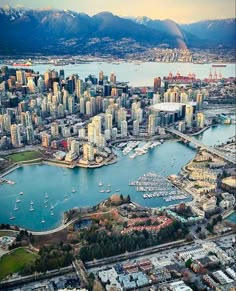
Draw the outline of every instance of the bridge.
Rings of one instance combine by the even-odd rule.
[[[228,156],[212,147],[206,145],[200,142],[194,138],[188,135],[184,134],[181,132],[172,128],[165,128],[165,130],[173,134],[174,135],[178,136],[184,140],[188,141],[194,144],[198,147],[206,150],[210,153],[219,157],[226,161],[231,163],[235,165],[236,164],[236,160],[233,158]]]

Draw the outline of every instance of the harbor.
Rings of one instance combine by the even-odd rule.
[[[178,174],[185,165],[195,156],[196,152],[194,147],[184,145],[172,140],[165,142],[161,145],[149,150],[149,152],[130,160],[129,155],[123,155],[120,149],[115,150],[117,157],[117,162],[109,166],[95,169],[81,168],[62,168],[44,164],[19,167],[4,176],[5,179],[17,182],[13,186],[5,183],[1,185],[0,196],[0,202],[1,206],[0,219],[1,223],[10,224],[9,218],[11,213],[15,219],[10,223],[32,231],[47,231],[58,227],[62,223],[64,212],[75,207],[86,207],[95,205],[117,192],[125,196],[129,195],[133,202],[145,207],[158,207],[169,206],[182,202],[186,203],[192,200],[190,196],[183,200],[181,196],[172,195],[160,197],[156,196],[144,199],[143,194],[154,195],[156,191],[148,192],[150,191],[137,192],[135,187],[128,186],[130,181],[136,181],[146,173],[151,172],[157,173],[166,178],[171,175]],[[205,144],[210,145],[219,144],[225,141],[234,134],[235,129],[234,125],[221,125],[216,127],[208,129],[196,138],[200,140]],[[44,206],[45,192],[47,192],[49,197],[47,207]],[[17,195],[20,201],[17,206],[18,210],[14,211]],[[54,207],[53,211],[54,215],[51,215],[50,206],[51,202]],[[30,203],[32,199],[34,211],[30,211]],[[101,180],[103,186],[99,187],[98,185]],[[78,191],[72,193],[73,188]],[[176,190],[171,187],[170,191]],[[139,147],[143,147],[140,142]],[[177,198],[178,200],[169,201]],[[105,192],[110,189],[111,192]],[[100,190],[106,190],[101,193]],[[45,222],[42,223],[42,217]]]
[[[132,181],[129,182],[129,186],[135,186],[137,192],[146,192],[142,195],[144,199],[147,199],[160,197],[166,202],[168,202],[182,200],[183,200],[190,197],[175,186],[165,177],[160,174],[153,172],[149,172],[138,178],[138,180]]]

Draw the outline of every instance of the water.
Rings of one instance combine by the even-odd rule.
[[[235,224],[236,224],[236,212],[234,211],[233,213],[226,218],[226,220]]]
[[[16,184],[12,186],[4,184],[0,188],[0,203],[1,207],[0,218],[0,223],[7,223],[11,222],[9,218],[11,211],[16,218],[12,223],[28,229],[38,231],[51,229],[56,227],[61,223],[63,212],[74,207],[87,206],[92,206],[108,197],[118,189],[125,196],[129,194],[132,201],[144,206],[155,207],[170,205],[175,202],[166,202],[161,198],[143,199],[142,193],[136,192],[135,188],[128,185],[130,180],[135,180],[147,172],[152,171],[160,172],[165,170],[165,176],[178,173],[185,164],[195,156],[195,149],[184,145],[175,141],[168,141],[160,146],[150,150],[146,155],[139,156],[134,159],[122,155],[121,151],[118,151],[118,163],[101,168],[93,169],[78,168],[72,169],[66,169],[58,167],[43,165],[26,166],[17,169],[5,177],[16,182]],[[214,145],[218,140],[220,144],[234,134],[234,125],[219,125],[221,126],[209,129],[200,136],[202,142],[208,145]],[[111,184],[111,193],[99,193],[100,188],[98,185],[101,180],[104,185],[102,188],[109,189],[108,184]],[[18,203],[19,211],[13,210],[17,196],[22,200]],[[46,191],[49,196],[46,209],[44,203]],[[34,212],[29,211],[31,199],[34,203]],[[54,207],[54,215],[51,217],[50,209],[51,203]],[[176,159],[172,168],[172,162],[174,155]],[[23,190],[24,195],[17,195]],[[46,223],[41,223],[42,217]],[[69,196],[65,201],[65,194]],[[72,193],[74,187],[77,191]]]
[[[222,124],[222,125],[215,126],[210,128],[206,131],[194,137],[204,144],[212,146],[216,145],[216,146],[221,144],[225,142],[230,140],[230,142],[234,136],[235,138],[236,130],[236,126],[235,124],[231,124],[227,125],[226,124]]]
[[[219,75],[220,71],[223,77],[235,77],[235,73],[236,69],[235,64],[229,64],[225,67],[217,68],[212,68],[212,64],[205,64],[179,63],[166,63],[144,62],[139,65],[132,63],[121,63],[117,65],[111,63],[101,62],[93,62],[85,64],[68,65],[63,67],[65,71],[65,77],[76,73],[83,79],[90,74],[94,75],[98,77],[99,71],[102,70],[104,74],[109,76],[111,72],[115,72],[118,81],[129,81],[129,85],[134,86],[153,86],[153,81],[154,77],[160,77],[167,76],[171,72],[175,75],[179,71],[181,75],[187,76],[190,72],[196,74],[197,78],[203,79],[208,77],[211,69],[214,74],[215,70]],[[27,68],[32,68],[36,72],[43,74],[49,69],[54,69],[58,72],[62,67],[49,64],[44,64],[42,65],[34,65]],[[0,68],[3,64],[0,64]]]

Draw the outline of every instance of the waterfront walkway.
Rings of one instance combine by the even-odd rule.
[[[200,142],[194,138],[189,136],[189,135],[184,134],[181,132],[172,128],[166,128],[166,132],[167,131],[177,136],[178,136],[184,140],[186,140],[194,144],[198,147],[206,150],[210,153],[215,155],[223,159],[228,162],[232,163],[232,164],[236,165],[236,160],[215,149],[212,147],[206,145]]]

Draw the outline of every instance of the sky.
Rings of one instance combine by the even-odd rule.
[[[171,19],[179,23],[188,23],[203,20],[210,19],[235,18],[235,0],[65,0],[0,0],[0,7],[7,5],[14,7],[19,6],[23,6],[27,8],[38,8],[43,9],[47,8],[60,9],[67,9],[88,14],[93,15],[102,11],[108,11],[121,16],[146,16],[155,19]]]

